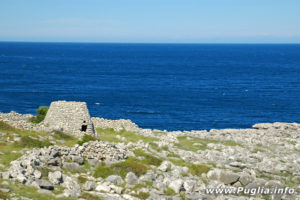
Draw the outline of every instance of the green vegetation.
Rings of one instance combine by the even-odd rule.
[[[181,149],[189,151],[194,151],[203,150],[207,149],[207,144],[211,143],[218,144],[222,144],[226,146],[240,146],[240,144],[233,141],[228,140],[226,141],[222,141],[210,139],[205,139],[193,137],[181,136],[179,138],[178,136],[179,143],[175,144],[175,146]]]
[[[78,141],[77,144],[81,145],[85,143],[90,141],[94,141],[98,139],[90,135],[86,134],[81,138],[82,139]]]
[[[81,198],[83,198],[87,200],[102,200],[102,198],[95,195],[94,195],[87,193],[83,193],[81,196]]]
[[[16,143],[15,145],[22,148],[28,147],[29,148],[38,148],[47,147],[51,145],[50,141],[48,140],[50,139],[47,139],[43,141],[42,141],[35,139],[31,138],[33,137],[27,136],[21,136],[21,141]]]
[[[147,199],[150,195],[150,193],[148,192],[139,192],[138,194],[132,195],[138,198],[143,200]]]
[[[169,161],[170,161],[174,164],[179,166],[188,167],[189,171],[192,175],[195,175],[200,177],[202,174],[203,173],[207,173],[211,168],[208,166],[204,164],[195,164],[188,162],[185,161],[180,159],[181,160],[169,159]]]
[[[99,177],[105,178],[113,174],[117,174],[121,176],[124,179],[128,172],[132,172],[139,176],[146,173],[149,168],[149,167],[142,162],[141,160],[134,158],[131,157],[126,160],[122,162],[113,164],[114,165],[108,166],[107,166],[103,163],[96,168],[95,170],[94,177],[98,178]]]
[[[142,150],[140,149],[136,149],[134,152],[136,156],[140,156],[144,157],[144,159],[140,161],[143,163],[147,165],[161,166],[159,165],[162,163],[162,159],[156,157],[152,155],[146,153]]]
[[[88,179],[82,176],[78,176],[77,178],[79,183],[82,184],[86,182],[87,180]]]
[[[179,155],[172,152],[170,153],[168,153],[167,157],[180,158],[180,156]]]
[[[149,143],[153,141],[158,141],[158,139],[153,137],[146,137],[140,134],[133,132],[124,130],[124,129],[120,131],[115,131],[114,129],[110,128],[108,129],[97,129],[97,132],[101,140],[107,141],[110,142],[122,142],[121,140],[116,137],[118,135],[122,137],[126,138],[127,142],[137,142],[140,140],[141,140],[146,143]]]
[[[168,187],[164,192],[166,195],[172,196],[176,194],[176,192],[172,189]]]
[[[0,152],[4,153],[0,157],[0,164],[3,164],[5,169],[9,165],[11,161],[18,159],[22,154],[20,151],[24,148],[28,148],[29,149],[39,147],[43,147],[51,145],[50,139],[46,139],[42,141],[38,140],[39,136],[40,137],[48,138],[49,133],[32,131],[27,130],[23,130],[15,128],[0,120],[0,131],[6,134],[5,136],[0,136]],[[61,132],[56,132],[52,137],[58,140],[63,140],[67,146],[72,146],[76,143],[76,139]],[[7,140],[12,141],[15,135],[21,139],[18,141],[11,142],[7,142]]]
[[[21,183],[7,181],[9,182],[9,185],[0,185],[1,188],[6,188],[11,190],[10,194],[13,193],[15,193],[17,198],[21,196],[36,200],[47,200],[51,199],[64,200],[74,200],[77,198],[65,198],[67,197],[59,198],[55,198],[55,196],[47,194],[42,194],[37,192],[37,188],[33,186],[29,186],[21,184]],[[10,199],[8,194],[1,192],[0,194],[0,198],[6,199]]]
[[[49,107],[45,106],[40,106],[36,111],[37,116],[30,118],[30,120],[29,121],[33,123],[38,123],[42,122],[45,118],[48,111]]]

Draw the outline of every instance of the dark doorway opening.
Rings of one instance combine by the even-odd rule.
[[[87,125],[82,125],[81,130],[82,132],[86,132],[87,128]]]

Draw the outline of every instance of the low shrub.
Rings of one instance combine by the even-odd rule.
[[[49,107],[45,106],[40,106],[36,111],[37,116],[30,118],[30,120],[29,121],[33,123],[38,123],[42,122],[45,118],[48,111]]]

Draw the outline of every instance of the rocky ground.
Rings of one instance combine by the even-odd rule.
[[[259,187],[270,188],[276,187],[280,188],[287,187],[294,188],[299,194],[300,190],[300,124],[294,123],[255,124],[252,129],[229,129],[204,131],[176,131],[170,132],[157,130],[141,129],[129,120],[107,120],[100,118],[92,118],[98,134],[97,138],[85,137],[80,139],[50,129],[42,123],[38,124],[29,123],[28,119],[33,115],[23,115],[12,112],[6,114],[0,113],[0,185],[0,199],[107,199],[124,199],[128,200],[143,199],[154,200],[167,199],[210,199],[284,199],[299,200],[300,196],[294,195],[256,195],[252,196],[247,194],[231,195],[213,195],[204,193],[206,188],[255,188]]]

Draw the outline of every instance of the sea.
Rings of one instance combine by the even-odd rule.
[[[129,119],[136,123],[143,128],[166,130],[190,130],[230,128],[249,128],[255,123],[278,122],[300,122],[300,44],[137,44],[115,43],[37,43],[15,42],[0,42],[0,112],[34,113],[39,106],[46,106],[55,100],[83,101],[87,103],[91,116],[102,117],[108,119]]]

